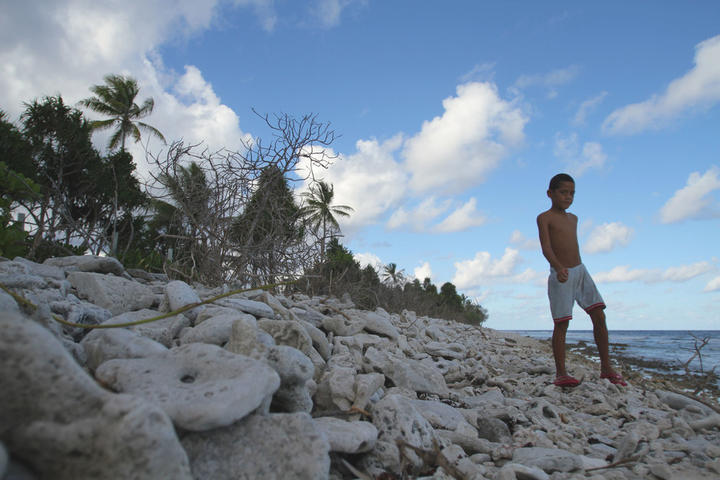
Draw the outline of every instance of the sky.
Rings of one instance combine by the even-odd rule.
[[[706,330],[720,327],[720,2],[709,0],[634,2],[611,0],[601,2],[345,0],[40,0],[29,2],[6,0],[0,4],[0,108],[16,122],[28,101],[57,93],[71,106],[91,95],[89,88],[111,73],[134,76],[140,85],[139,101],[152,96],[156,109],[147,120],[170,140],[201,141],[210,148],[240,149],[242,139],[271,137],[255,113],[315,114],[339,135],[330,149],[338,158],[321,176],[334,185],[336,202],[356,209],[349,219],[341,221],[344,243],[361,263],[380,267],[393,261],[410,278],[429,278],[439,287],[448,281],[489,310],[488,327],[504,330],[552,330],[546,290],[548,265],[540,251],[535,217],[551,206],[546,194],[550,177],[561,171],[576,179],[576,198],[569,211],[577,215],[582,259],[605,299],[610,330],[655,329]],[[163,151],[163,143],[151,139],[131,147],[141,176],[147,173],[144,148],[155,155]],[[592,329],[590,319],[576,307],[570,329]],[[102,150],[106,140],[95,138]]]

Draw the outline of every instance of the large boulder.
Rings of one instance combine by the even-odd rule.
[[[3,384],[0,392],[0,437],[13,456],[32,468],[42,478],[65,480],[108,478],[156,479],[160,478],[191,479],[188,460],[178,440],[170,420],[161,409],[136,397],[112,394],[101,388],[75,361],[51,333],[31,319],[16,314],[0,313],[0,375]]]

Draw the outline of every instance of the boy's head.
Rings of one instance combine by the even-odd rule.
[[[549,190],[557,190],[560,186],[562,182],[568,182],[575,183],[573,178],[569,175],[565,173],[560,173],[551,178],[549,185]]]
[[[546,195],[552,200],[553,207],[558,209],[565,210],[571,205],[574,199],[575,189],[575,183],[573,179],[569,174],[561,173],[554,176],[550,181],[549,188]]]

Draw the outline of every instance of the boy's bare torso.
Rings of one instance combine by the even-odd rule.
[[[538,216],[538,224],[541,244],[544,251],[548,246],[560,267],[571,268],[579,265],[581,261],[577,236],[577,229],[578,219],[574,214],[562,211],[557,211],[551,208]],[[558,266],[551,261],[551,266],[557,270]]]

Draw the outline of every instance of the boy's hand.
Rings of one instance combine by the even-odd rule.
[[[568,280],[569,273],[567,268],[563,268],[558,271],[557,272],[557,278],[560,283],[563,283]]]

